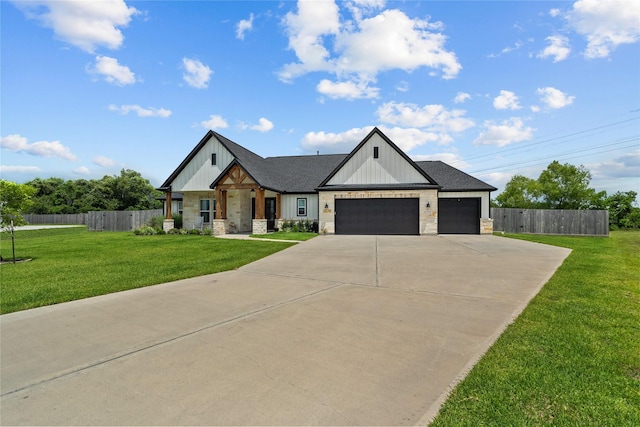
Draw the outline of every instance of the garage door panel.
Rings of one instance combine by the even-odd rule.
[[[399,198],[397,199],[336,199],[335,219],[336,223],[336,234],[356,234],[365,235],[388,234],[410,234],[415,235],[419,234],[419,198]]]
[[[438,200],[438,234],[480,234],[480,198],[443,198]]]

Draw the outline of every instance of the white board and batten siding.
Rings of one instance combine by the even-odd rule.
[[[283,194],[281,197],[281,213],[282,219],[291,220],[303,220],[307,219],[317,221],[318,219],[318,194]],[[307,216],[297,216],[297,198],[307,198]]]
[[[413,183],[429,183],[427,179],[413,167],[408,166],[406,159],[401,155],[381,137],[375,134],[365,143],[329,181],[327,185],[390,184]],[[374,158],[374,147],[378,147],[378,158]]]
[[[172,192],[199,191],[210,191],[210,185],[234,159],[231,153],[213,136],[212,136],[172,182]],[[212,165],[212,154],[216,153],[216,165]]]
[[[474,191],[452,192],[444,192],[442,191],[438,193],[438,198],[481,198],[481,218],[490,218],[490,193],[487,191]]]

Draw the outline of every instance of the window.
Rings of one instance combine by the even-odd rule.
[[[379,147],[375,146],[374,147],[373,156],[376,160],[379,156]]]
[[[201,199],[200,202],[200,216],[203,217],[203,222],[205,223],[209,223],[211,219],[211,207],[210,200],[206,199]]]
[[[217,161],[217,157],[216,153],[212,153],[211,158],[211,163],[212,165],[216,165]]]
[[[181,215],[183,214],[183,201],[178,201],[178,214]]]
[[[297,216],[307,216],[307,199],[305,198],[298,198],[297,201]]]

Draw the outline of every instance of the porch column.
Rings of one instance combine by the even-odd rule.
[[[170,220],[172,219],[172,193],[170,190],[166,192],[166,215],[165,219]]]
[[[226,205],[227,199],[226,201],[227,192],[219,188],[216,188],[216,215],[215,219],[226,219]]]
[[[276,195],[276,210],[275,214],[276,220],[281,219],[281,195],[282,194],[278,193]]]
[[[170,188],[166,193],[166,199],[165,203],[166,209],[166,214],[165,218],[163,222],[163,230],[165,233],[174,228],[175,223],[172,217],[172,193]]]
[[[255,209],[255,219],[265,219],[265,190],[262,188],[257,188],[256,192]]]

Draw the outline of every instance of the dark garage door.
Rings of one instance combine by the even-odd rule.
[[[399,198],[395,199],[335,199],[335,218],[336,234],[350,234],[365,235],[388,234],[397,235],[402,234],[415,235],[419,234],[419,198]]]
[[[480,198],[440,198],[438,201],[438,234],[480,234]]]

